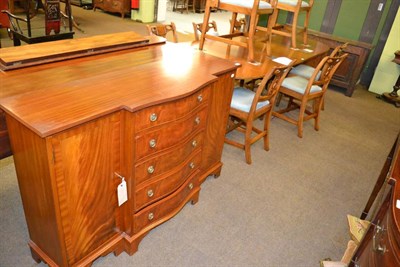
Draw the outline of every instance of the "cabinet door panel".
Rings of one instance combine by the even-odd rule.
[[[61,214],[63,231],[69,264],[75,263],[113,237],[118,226],[117,219],[117,189],[120,179],[115,176],[114,172],[118,172],[120,168],[120,113],[115,114],[61,133],[52,137],[52,141],[54,157],[55,176]]]

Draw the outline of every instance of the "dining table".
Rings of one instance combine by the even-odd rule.
[[[202,52],[232,61],[239,65],[236,75],[236,80],[250,80],[262,78],[268,71],[270,69],[276,66],[280,66],[285,63],[288,59],[295,60],[294,66],[301,64],[307,64],[315,67],[323,57],[329,53],[330,47],[326,44],[315,39],[309,39],[306,45],[301,43],[302,38],[298,38],[299,42],[296,48],[291,47],[291,41],[289,37],[274,35],[273,34],[270,54],[268,55],[264,44],[266,40],[265,33],[259,32],[256,34],[255,45],[254,62],[248,61],[248,49],[246,48],[206,39]],[[195,41],[190,44],[195,49],[199,49],[199,41]],[[234,38],[241,38],[244,43],[246,37],[240,36]]]

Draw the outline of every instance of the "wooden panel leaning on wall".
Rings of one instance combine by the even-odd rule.
[[[150,230],[174,216],[188,202],[197,203],[201,183],[210,175],[219,176],[222,166],[221,159],[225,129],[237,66],[232,62],[207,55],[187,46],[150,40],[148,44],[142,44],[145,48],[132,48],[89,56],[12,70],[0,74],[0,82],[9,89],[20,92],[0,99],[0,107],[5,111],[25,215],[30,235],[29,245],[34,259],[38,262],[43,261],[52,266],[88,266],[97,258],[112,252],[117,255],[124,251],[131,255],[137,251],[139,243]],[[33,54],[36,44],[20,48],[28,50]],[[78,46],[86,41],[71,40]],[[122,193],[117,196],[117,187]]]

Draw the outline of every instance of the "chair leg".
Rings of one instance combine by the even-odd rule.
[[[251,121],[246,124],[245,138],[244,145],[246,163],[249,164],[253,163],[252,162],[251,157],[251,143],[252,125],[252,121]]]
[[[309,9],[306,13],[306,17],[304,23],[303,41],[304,44],[307,45],[308,39],[308,28],[310,16],[310,11]]]
[[[282,99],[282,95],[283,97],[282,93],[278,92],[278,94],[276,100],[275,106],[278,107],[279,106]]]
[[[302,138],[303,136],[303,126],[305,111],[307,103],[303,101],[300,106],[299,115],[297,124],[298,128],[298,137]]]
[[[257,19],[258,21],[257,16],[251,16],[250,19],[248,37],[248,60],[249,62],[253,62],[254,60],[254,36],[256,29]]]
[[[231,21],[232,22],[230,26],[230,30],[229,32],[230,34],[234,33],[235,29],[234,24],[237,19],[237,14],[236,12],[232,12]]]
[[[320,119],[319,118],[321,108],[323,103],[323,99],[321,98],[317,98],[319,99],[315,99],[315,103],[314,112],[316,115],[314,125],[314,129],[317,131],[319,131],[319,126],[320,128],[319,123]]]
[[[298,12],[295,12],[293,17],[291,33],[291,37],[292,47],[295,48],[297,47],[296,38],[297,33],[297,29],[298,15],[299,15]]]
[[[271,109],[268,113],[264,115],[264,128],[265,134],[263,138],[264,138],[264,150],[269,151],[269,132],[270,124],[272,113],[272,106]]]
[[[201,33],[200,37],[199,50],[203,50],[203,48],[205,40],[205,35],[207,30],[207,26],[209,22],[210,17],[210,13],[211,7],[209,3],[211,1],[206,1],[206,6],[203,21]]]

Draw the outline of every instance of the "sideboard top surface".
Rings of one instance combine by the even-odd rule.
[[[146,107],[181,98],[216,80],[216,75],[237,69],[237,65],[227,60],[217,58],[195,50],[188,44],[182,44],[166,43],[168,44],[153,45],[67,60],[7,71],[0,74],[0,83],[2,87],[0,91],[0,107],[6,112],[17,119],[40,136],[45,137],[85,122],[122,109],[133,111]]]
[[[46,63],[49,62],[59,61],[68,58],[74,58],[112,51],[161,43],[165,43],[165,39],[155,36],[143,36],[134,32],[123,32],[119,33],[93,36],[84,38],[60,40],[51,42],[51,46],[49,46],[49,42],[38,43],[33,46],[21,46],[2,48],[0,56],[0,69],[7,70]]]

